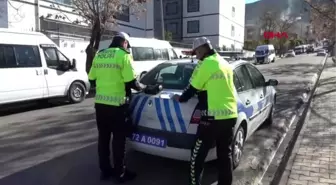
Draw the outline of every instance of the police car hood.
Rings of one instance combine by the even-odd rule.
[[[193,133],[196,131],[193,129],[189,129],[189,124],[197,103],[198,102],[196,97],[191,99],[185,103],[180,103],[172,99],[172,96],[175,94],[181,95],[183,91],[177,90],[173,90],[165,89],[155,95],[150,95],[143,93],[138,93],[134,94],[131,103],[130,107],[132,112],[132,119],[134,124],[143,127],[160,130],[171,132],[186,133]]]

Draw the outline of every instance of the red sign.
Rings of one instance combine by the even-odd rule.
[[[288,34],[285,32],[264,32],[264,38],[267,39],[271,39],[275,38],[275,37],[280,39],[281,38],[288,38]]]

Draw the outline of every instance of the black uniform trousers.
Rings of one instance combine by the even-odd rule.
[[[195,144],[191,151],[190,170],[189,181],[189,185],[201,185],[202,175],[204,166],[205,158],[207,157],[208,151],[212,148],[214,143],[216,143],[217,153],[218,185],[230,185],[232,182],[232,173],[233,169],[232,164],[232,142],[234,135],[234,127],[236,123],[236,119],[229,119],[225,120],[214,120],[205,122],[201,122],[199,126],[197,131]]]
[[[95,104],[96,114],[96,119],[98,131],[98,144],[99,166],[102,173],[109,173],[114,172],[117,174],[122,174],[125,168],[124,158],[125,158],[126,129],[125,118],[125,114],[126,114],[124,106],[115,106],[100,104]],[[113,154],[114,169],[112,168],[110,160],[110,146],[111,134],[113,134],[112,148]]]

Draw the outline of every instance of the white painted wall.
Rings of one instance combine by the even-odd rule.
[[[183,23],[183,36],[185,41],[192,41],[195,37],[206,36],[211,42],[214,47],[221,47],[224,45],[229,48],[231,48],[232,43],[237,50],[243,47],[244,39],[245,5],[245,0],[212,0],[211,2],[206,0],[200,0],[200,12],[187,13],[187,1],[183,1],[183,8],[184,6],[183,15],[184,18]],[[187,22],[191,20],[200,20],[200,33],[187,33]],[[235,26],[235,32],[234,36],[231,36],[231,25]],[[236,15],[232,16],[232,6],[236,7],[235,8],[235,14]]]
[[[220,36],[221,34],[220,41],[221,45],[225,45],[227,47],[231,48],[232,43],[234,45],[236,49],[240,49],[243,47],[245,30],[244,28],[245,22],[245,1],[243,0],[234,0],[236,1],[228,0],[220,0],[220,20],[219,22],[221,26],[220,27]],[[234,32],[234,36],[231,35],[231,26],[234,26],[235,31]],[[236,8],[235,9],[235,13],[233,15],[232,11],[232,7]]]

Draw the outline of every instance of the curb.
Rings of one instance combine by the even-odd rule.
[[[302,95],[302,101],[303,105],[301,106],[299,111],[297,111],[298,114],[293,115],[292,119],[290,120],[296,120],[289,124],[291,125],[295,122],[296,122],[296,126],[293,130],[293,134],[288,143],[281,143],[279,147],[282,145],[288,144],[282,156],[281,157],[280,162],[278,166],[270,183],[270,185],[278,185],[280,182],[283,174],[285,170],[298,138],[302,128],[303,128],[306,118],[309,113],[309,108],[311,103],[314,96],[313,96],[315,92],[318,85],[319,80],[324,69],[327,61],[328,57],[326,57],[322,60],[321,65],[321,67],[319,68],[317,73],[313,76],[311,83],[307,88],[307,92]],[[285,138],[287,135],[286,133]]]

